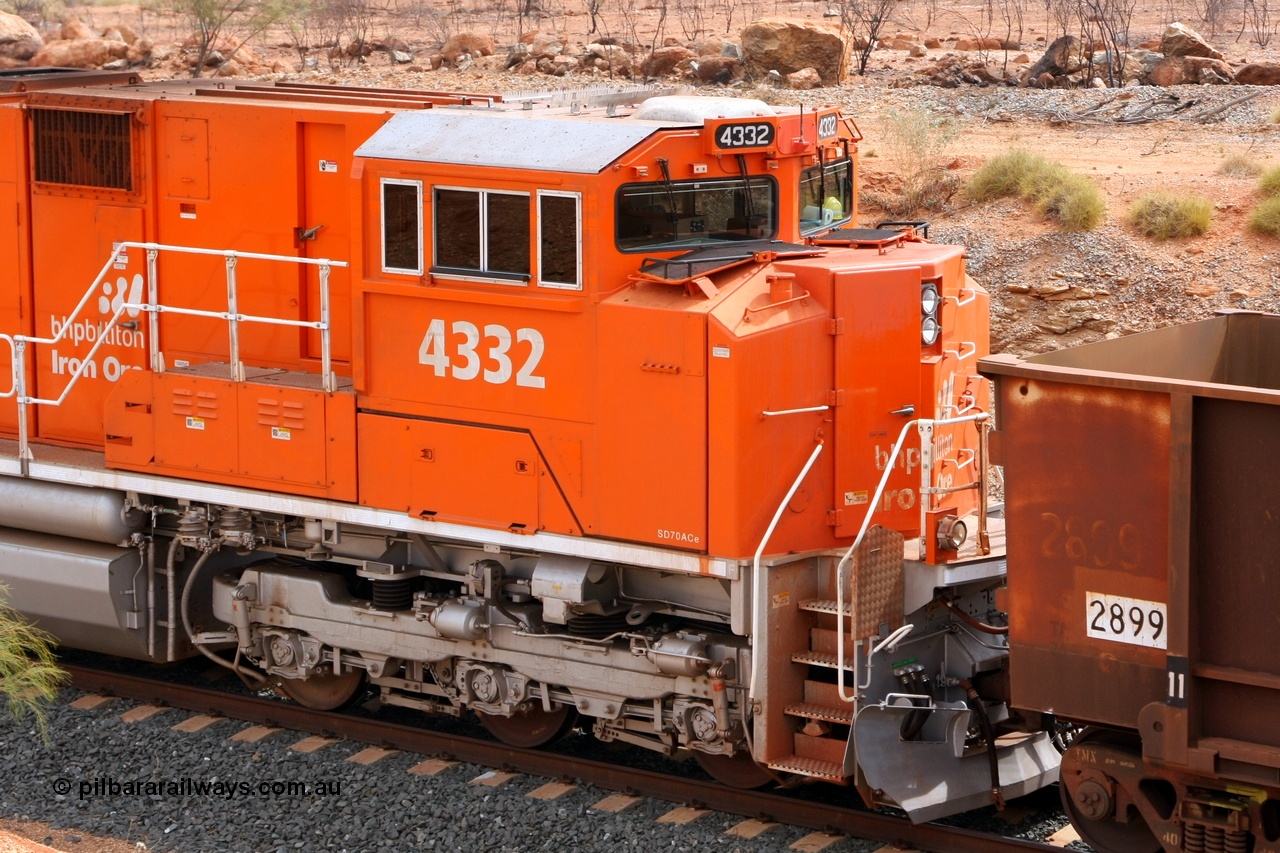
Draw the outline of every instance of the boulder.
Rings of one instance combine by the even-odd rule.
[[[89,69],[96,69],[116,59],[126,58],[130,48],[124,42],[95,39],[82,39],[54,41],[40,49],[31,59],[31,66],[53,66]]]
[[[607,44],[596,42],[587,45],[584,51],[584,57],[590,65],[616,75],[629,76],[632,72],[631,58],[625,48],[616,44]]]
[[[786,81],[788,88],[795,90],[804,90],[820,88],[822,85],[822,80],[815,68],[804,68],[786,75]]]
[[[982,38],[964,38],[956,40],[955,49],[959,51],[981,51],[1000,50],[1004,48],[1004,42],[1000,39],[992,37],[984,37]]]
[[[510,48],[504,67],[509,70],[522,65],[530,59],[531,53],[527,44],[521,43],[516,43]]]
[[[664,77],[670,75],[680,63],[693,59],[697,56],[696,52],[681,46],[669,46],[655,49],[645,60],[642,67],[643,74],[648,77]]]
[[[132,65],[150,65],[154,57],[154,51],[153,44],[149,38],[136,38],[128,44],[125,59]]]
[[[537,32],[528,35],[527,39],[522,38],[522,42],[528,45],[529,53],[535,57],[563,55],[565,48],[565,42],[563,38],[553,33]]]
[[[1280,65],[1263,63],[1252,63],[1244,66],[1236,72],[1235,81],[1241,84],[1271,86],[1280,85]]]
[[[493,39],[482,34],[465,32],[451,36],[440,52],[451,61],[464,54],[471,57],[493,55],[495,49]]]
[[[20,16],[6,13],[0,13],[0,58],[20,61],[30,59],[45,45],[39,33],[33,26]]]
[[[690,66],[694,73],[694,78],[703,83],[713,83],[725,85],[742,76],[743,66],[736,58],[724,56],[703,56],[692,62]]]
[[[1195,31],[1181,23],[1172,23],[1166,29],[1160,40],[1160,52],[1167,57],[1206,57],[1219,60],[1225,59],[1223,54],[1215,49],[1201,36]]]
[[[1028,69],[1026,80],[1038,80],[1045,74],[1056,77],[1078,72],[1083,64],[1084,48],[1079,39],[1073,36],[1067,35],[1054,40],[1048,47],[1040,59]]]
[[[1230,83],[1233,79],[1233,72],[1224,61],[1207,57],[1185,56],[1165,57],[1157,63],[1146,76],[1146,82],[1152,85],[1167,87],[1186,83],[1195,84],[1209,84]]]
[[[909,49],[909,56],[919,58],[927,56],[928,50],[922,45],[915,45]]]
[[[924,40],[924,46],[929,49],[940,49],[942,45],[941,41],[935,37],[929,37]]]
[[[59,39],[64,40],[89,40],[97,38],[99,34],[93,31],[74,15],[65,16],[61,23]]]
[[[746,26],[740,33],[744,68],[748,75],[757,79],[764,79],[770,70],[775,70],[783,75],[811,67],[818,72],[824,86],[836,85],[844,80],[848,69],[850,52],[839,27],[823,23],[782,18],[762,18]]]

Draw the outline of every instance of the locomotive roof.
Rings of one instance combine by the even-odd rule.
[[[441,108],[396,114],[356,150],[356,156],[466,166],[486,166],[590,174],[598,173],[631,149],[660,130],[680,123],[599,117],[545,117],[545,113],[522,110],[480,110]]]

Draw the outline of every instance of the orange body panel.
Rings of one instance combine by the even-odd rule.
[[[404,509],[410,516],[524,532],[545,531],[580,534],[556,482],[532,437],[527,432],[464,424],[370,414],[359,415],[360,457],[382,462],[361,468],[360,492],[364,503],[387,508]]]
[[[107,408],[105,453],[108,464],[121,468],[161,473],[210,482],[224,482],[270,490],[350,501],[356,500],[355,396],[282,385],[279,374],[240,384],[224,379],[173,372],[158,375],[140,371],[128,375],[115,389]]]

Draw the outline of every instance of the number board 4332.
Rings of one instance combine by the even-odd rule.
[[[777,136],[775,124],[767,119],[737,119],[714,123],[708,122],[710,129],[709,141],[711,153],[730,151],[775,148]]]

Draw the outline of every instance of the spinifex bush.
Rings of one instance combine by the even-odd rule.
[[[1086,176],[1073,172],[1063,165],[1027,151],[1013,150],[991,159],[973,175],[964,192],[971,201],[982,202],[1001,197],[1016,195],[1035,206],[1040,213],[1056,220],[1068,231],[1092,230],[1102,222],[1106,211],[1105,201],[1096,184]]]
[[[1139,233],[1160,240],[1201,235],[1208,230],[1212,217],[1212,204],[1207,198],[1195,195],[1177,195],[1165,193],[1148,193],[1136,200],[1129,211],[1129,220]]]

